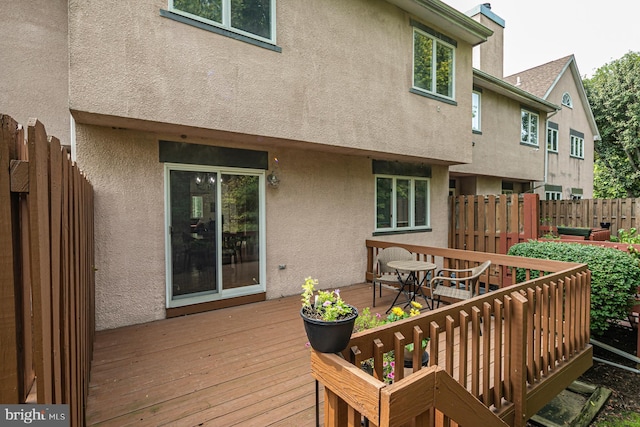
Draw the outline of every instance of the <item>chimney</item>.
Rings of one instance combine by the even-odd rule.
[[[485,3],[479,5],[466,13],[470,17],[493,31],[493,35],[489,37],[487,41],[473,48],[473,67],[489,74],[495,77],[503,78],[504,68],[504,35],[505,21],[496,14],[492,12],[490,3]]]

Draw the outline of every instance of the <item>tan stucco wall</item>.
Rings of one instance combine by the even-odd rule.
[[[544,149],[546,141],[545,113],[539,112],[538,140],[539,147],[520,144],[521,108],[520,103],[485,89],[482,93],[481,104],[481,133],[472,134],[471,139],[474,144],[472,148],[472,164],[451,166],[450,173],[466,173],[504,178],[508,180],[520,180],[539,181],[543,179],[544,173]],[[471,118],[466,119],[471,125]]]
[[[320,2],[301,2],[297,0],[278,0],[277,5],[277,44],[283,51],[278,53],[161,17],[159,9],[167,9],[167,0],[147,1],[143,5],[88,0],[72,4],[70,18],[70,102],[72,110],[122,117],[345,147],[453,162],[471,161],[468,127],[451,125],[467,121],[471,107],[471,46],[460,40],[456,53],[456,106],[410,93],[412,73],[412,30],[407,13],[383,0],[328,0]],[[99,25],[90,17],[100,17]]]
[[[472,17],[472,18],[493,31],[493,35],[485,42],[473,48],[473,66],[495,77],[502,78],[504,74],[504,27],[483,14],[479,13]]]
[[[573,100],[573,108],[563,106],[558,113],[548,119],[558,124],[558,153],[549,153],[547,184],[562,185],[563,189],[562,197],[566,199],[570,197],[570,192],[572,187],[583,189],[583,198],[588,199],[593,198],[594,135],[588,120],[588,115],[580,99],[575,80],[571,72],[567,71],[563,75],[547,98],[551,102],[561,105],[562,95],[567,91]],[[584,134],[584,159],[570,158],[570,128]],[[540,194],[544,197],[544,191]]]
[[[0,92],[0,113],[7,114],[25,126],[29,118],[38,118],[45,126],[48,134],[57,137],[63,145],[70,145],[70,117],[68,103],[68,69],[67,0],[36,0],[32,1],[3,1],[0,16]]]
[[[158,139],[175,138],[170,136],[84,125],[78,125],[78,161],[95,188],[96,272],[96,329],[106,329],[165,318],[165,287],[164,200],[163,165],[158,159]],[[279,161],[278,172],[281,182],[278,188],[266,188],[266,284],[267,299],[299,293],[302,280],[310,274],[320,280],[320,287],[339,287],[364,281],[366,265],[365,239],[372,238],[374,226],[374,183],[370,158],[280,147],[269,151],[270,157],[278,156]],[[436,167],[432,169],[431,214],[432,232],[374,237],[381,240],[440,246],[446,246],[448,217],[446,200],[448,183],[446,167]],[[193,142],[223,146],[239,146],[220,141],[202,140]],[[241,144],[243,148],[264,150],[263,146]],[[288,266],[283,270],[277,269],[280,264]]]

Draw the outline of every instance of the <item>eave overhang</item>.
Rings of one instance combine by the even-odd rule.
[[[526,106],[548,113],[559,111],[561,107],[529,93],[498,78],[474,68],[473,71],[473,85],[486,89],[517,101]]]
[[[393,4],[415,16],[425,23],[438,27],[455,38],[462,40],[474,46],[486,41],[488,37],[492,35],[493,31],[459,11],[438,0],[387,0],[387,2]]]

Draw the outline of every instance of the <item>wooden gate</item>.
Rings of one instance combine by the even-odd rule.
[[[23,128],[10,117],[0,114],[0,348],[3,354],[0,369],[0,403],[70,404],[71,425],[83,425],[85,400],[87,395],[94,333],[94,270],[93,189],[55,137],[47,137],[44,125],[35,119],[28,121],[26,142]],[[35,384],[38,393],[31,393]]]

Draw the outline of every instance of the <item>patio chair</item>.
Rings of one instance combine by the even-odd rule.
[[[446,297],[454,299],[463,300],[471,298],[477,294],[478,282],[479,277],[489,268],[491,261],[486,261],[475,267],[467,269],[448,269],[444,268],[437,272],[436,276],[430,281],[430,285],[432,293],[432,299],[436,298],[439,307],[441,297]]]
[[[373,281],[373,307],[376,307],[376,285],[379,289],[379,296],[382,297],[382,287],[385,286],[396,290],[402,286],[401,280],[405,283],[409,272],[403,273],[399,273],[394,269],[388,267],[387,263],[391,261],[398,261],[400,260],[407,261],[416,259],[412,253],[405,249],[400,247],[388,247],[379,252],[376,258],[375,264],[376,268],[376,276]]]

